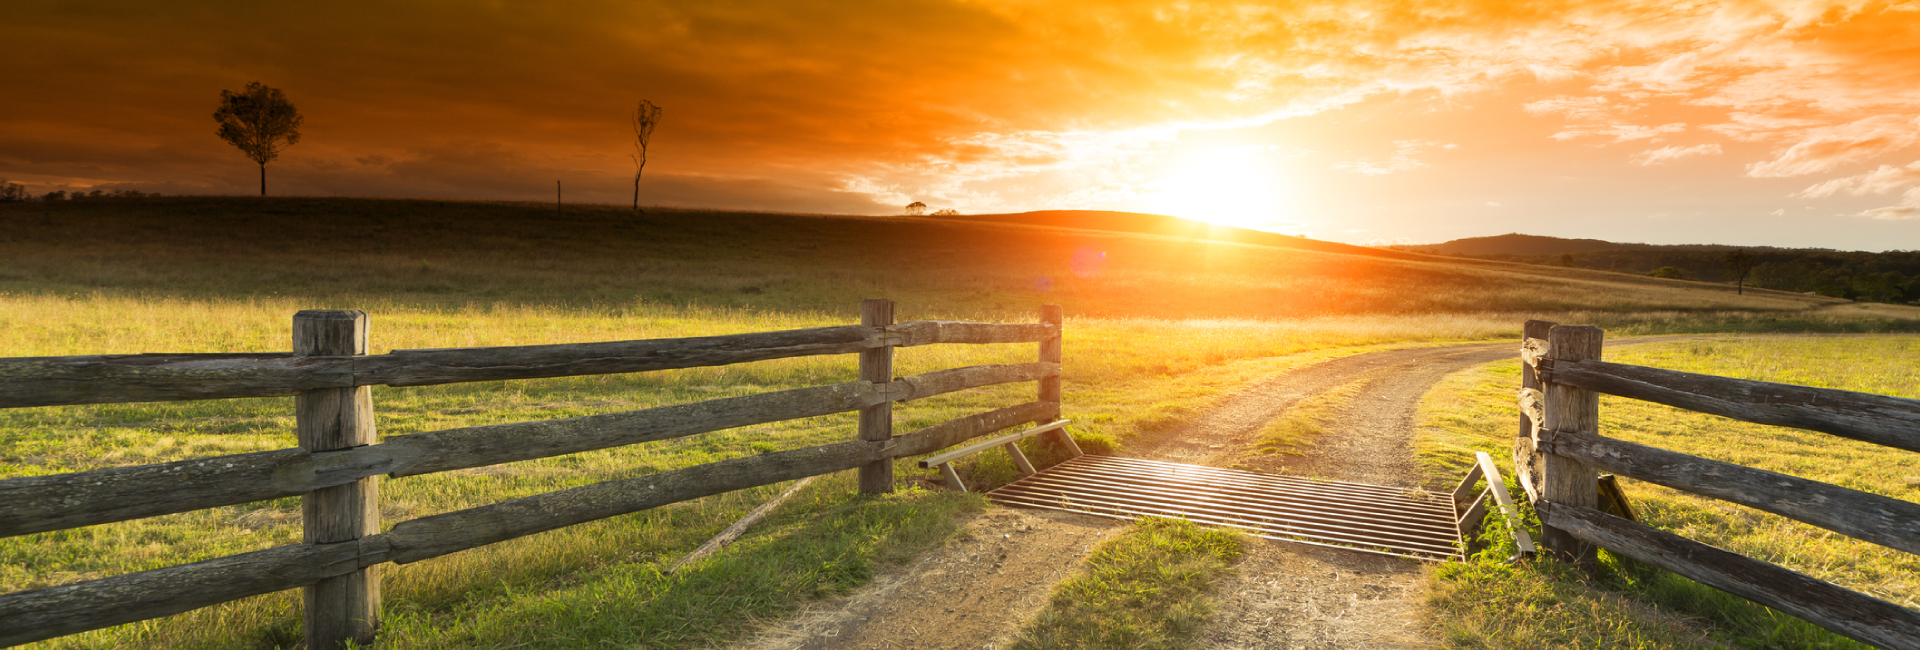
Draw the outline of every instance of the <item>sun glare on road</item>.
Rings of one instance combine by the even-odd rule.
[[[1224,225],[1251,228],[1282,222],[1283,181],[1280,170],[1261,152],[1239,148],[1219,148],[1188,153],[1170,165],[1170,174],[1157,183],[1159,191],[1153,202],[1155,212]]]

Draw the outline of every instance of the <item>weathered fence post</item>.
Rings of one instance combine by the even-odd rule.
[[[1040,315],[1041,323],[1055,326],[1059,331],[1054,336],[1039,343],[1038,362],[1062,364],[1063,353],[1064,315],[1061,305],[1042,305]],[[1051,403],[1049,414],[1038,422],[1042,424],[1061,419],[1060,405],[1062,401],[1061,378],[1057,375],[1043,378],[1038,383],[1038,401]],[[1061,427],[1050,433],[1072,456],[1078,456],[1082,453],[1065,428]]]
[[[1598,505],[1598,484],[1595,470],[1579,461],[1553,454],[1539,454],[1540,499],[1560,507],[1579,507],[1596,509]],[[1547,439],[1561,431],[1598,434],[1598,393],[1554,382],[1550,372],[1544,383],[1544,414],[1540,438]],[[1557,325],[1550,329],[1547,358],[1556,363],[1601,359],[1604,332],[1597,327]],[[1565,531],[1543,525],[1541,545],[1559,558],[1587,566],[1597,564],[1596,547],[1579,541]]]
[[[337,577],[324,579],[305,589],[304,633],[309,649],[330,650],[344,647],[347,641],[370,645],[378,624],[380,601],[379,569],[375,566]],[[300,446],[312,452],[346,449],[375,443],[375,431],[369,386],[307,390],[296,397],[296,429]],[[378,477],[368,477],[346,485],[316,490],[303,497],[304,542],[312,544],[341,542],[379,533]],[[302,310],[293,319],[293,353],[298,356],[360,356],[368,353],[368,323],[366,313],[358,310]]]
[[[1514,443],[1513,457],[1516,479],[1522,486],[1531,503],[1539,498],[1539,455],[1534,437],[1536,428],[1544,423],[1534,421],[1527,409],[1521,409],[1517,437]],[[1541,382],[1532,360],[1523,350],[1522,365],[1521,400],[1540,400]],[[1522,346],[1524,351],[1530,340],[1546,341],[1555,323],[1539,320],[1529,320],[1524,324]]]
[[[866,441],[886,441],[892,438],[891,401],[859,410],[858,439]],[[893,380],[893,346],[883,346],[860,353],[859,360],[860,380],[883,384]],[[884,494],[892,491],[894,482],[893,465],[891,459],[883,459],[860,467],[858,480],[860,492],[866,494]],[[866,299],[861,304],[862,326],[883,327],[894,324],[894,302],[886,299]]]

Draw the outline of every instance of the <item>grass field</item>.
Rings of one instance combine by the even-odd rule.
[[[373,351],[695,336],[855,323],[860,298],[895,298],[900,317],[1033,321],[1041,303],[1066,305],[1065,411],[1088,446],[1123,447],[1134,435],[1168,426],[1227,391],[1277,371],[1375,348],[1513,338],[1527,317],[1600,324],[1620,333],[1744,331],[1912,331],[1910,312],[1789,294],[1734,295],[1721,287],[1578,270],[1359,255],[1004,223],[704,212],[630,212],[605,206],[571,206],[557,219],[547,206],[479,202],[174,197],[153,200],[7,204],[0,216],[0,325],[9,335],[0,356],[286,350],[292,312],[308,308],[361,308],[371,313]],[[819,482],[735,547],[695,571],[664,575],[662,568],[783,486],[734,493],[548,533],[385,571],[386,643],[398,647],[595,646],[683,647],[722,640],[819,595],[853,588],[879,567],[939,543],[952,532],[951,513],[982,505],[972,498],[911,489],[881,500],[854,497],[845,476]],[[19,409],[0,412],[0,479],[293,447],[290,398]],[[643,374],[373,390],[380,434],[613,412],[855,379],[852,355]],[[298,541],[298,499],[281,500],[0,540],[0,593],[183,563]],[[384,522],[398,521],[584,484],[853,437],[851,414],[739,429],[668,442],[383,482]],[[54,641],[48,647],[271,647],[298,638],[298,594],[289,592]],[[895,407],[900,432],[1032,398],[1031,385],[980,389]],[[1033,346],[935,346],[900,350],[897,373],[1033,359]],[[990,482],[1011,473],[994,454],[967,471]],[[900,463],[905,485],[932,474]]]
[[[1480,562],[1443,568],[1436,579],[1437,621],[1457,647],[1631,647],[1635,648],[1750,647],[1839,648],[1864,647],[1793,618],[1603,552],[1604,568],[1597,580],[1540,563],[1512,568],[1500,561],[1510,549],[1496,549]],[[1602,395],[1600,432],[1604,435],[1718,460],[1766,469],[1911,501],[1920,499],[1920,461],[1911,453],[1794,429],[1754,425],[1633,400]],[[1643,522],[1702,542],[1797,570],[1911,608],[1920,605],[1920,558],[1751,509],[1658,486],[1621,479]],[[1727,376],[1920,398],[1920,337],[1762,337],[1729,337],[1617,347],[1604,356],[1610,361]],[[1423,450],[1435,474],[1458,475],[1466,451],[1482,450],[1507,459],[1517,412],[1512,394],[1519,382],[1517,361],[1489,365],[1451,378],[1431,392],[1423,406]]]

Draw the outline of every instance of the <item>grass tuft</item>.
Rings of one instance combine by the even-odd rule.
[[[1122,648],[1163,649],[1190,647],[1194,636],[1213,612],[1212,592],[1216,581],[1228,574],[1242,553],[1242,538],[1235,533],[1201,527],[1185,520],[1146,518],[1137,521],[1130,530],[1102,544],[1088,560],[1082,573],[1059,584],[1046,609],[1028,624],[1011,647],[1016,650],[1049,650]]]

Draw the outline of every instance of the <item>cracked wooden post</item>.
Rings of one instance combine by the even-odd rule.
[[[380,597],[379,567],[374,566],[341,576],[324,579],[304,589],[306,646],[315,650],[336,650],[351,642],[362,645],[372,644],[379,621]],[[296,397],[296,430],[300,446],[312,452],[346,449],[375,443],[375,431],[369,386],[307,390]],[[367,477],[349,484],[308,492],[303,498],[304,543],[313,544],[347,541],[379,533],[378,477]],[[292,335],[295,356],[362,356],[368,353],[368,321],[365,312],[357,310],[303,310],[294,315]]]
[[[1061,364],[1064,327],[1063,308],[1059,305],[1042,305],[1039,319],[1044,324],[1053,325],[1058,331],[1054,336],[1039,343],[1038,362]],[[1050,415],[1037,423],[1042,424],[1061,419],[1060,405],[1062,401],[1061,376],[1043,377],[1038,383],[1038,401],[1051,403]],[[1063,426],[1050,433],[1072,457],[1083,455],[1081,451]]]
[[[1539,499],[1539,454],[1536,450],[1535,429],[1542,424],[1533,420],[1526,409],[1521,409],[1517,436],[1514,442],[1513,457],[1516,479],[1521,485],[1530,503]],[[1541,388],[1541,382],[1532,361],[1523,351],[1522,358],[1521,400],[1527,400],[1529,390],[1533,393],[1536,400]],[[1527,320],[1523,329],[1522,349],[1526,348],[1529,340],[1546,341],[1556,323],[1539,320]]]
[[[1541,454],[1540,459],[1540,499],[1560,507],[1598,508],[1597,474],[1593,468],[1572,459],[1552,454]],[[1598,434],[1598,392],[1553,383],[1550,371],[1544,379],[1544,420],[1539,438],[1544,440],[1560,431]],[[1598,327],[1557,325],[1550,329],[1547,358],[1554,363],[1601,359],[1604,333]],[[1596,550],[1593,545],[1581,542],[1565,531],[1543,526],[1540,545],[1560,560],[1569,560],[1588,568],[1597,566]]]
[[[859,410],[858,440],[866,441],[885,441],[892,438],[891,401]],[[859,375],[861,380],[883,385],[893,380],[893,346],[883,346],[859,353]],[[886,494],[894,489],[893,460],[884,458],[858,468],[859,491],[864,494]],[[861,304],[862,326],[883,327],[894,324],[894,302],[886,299],[866,299]]]

